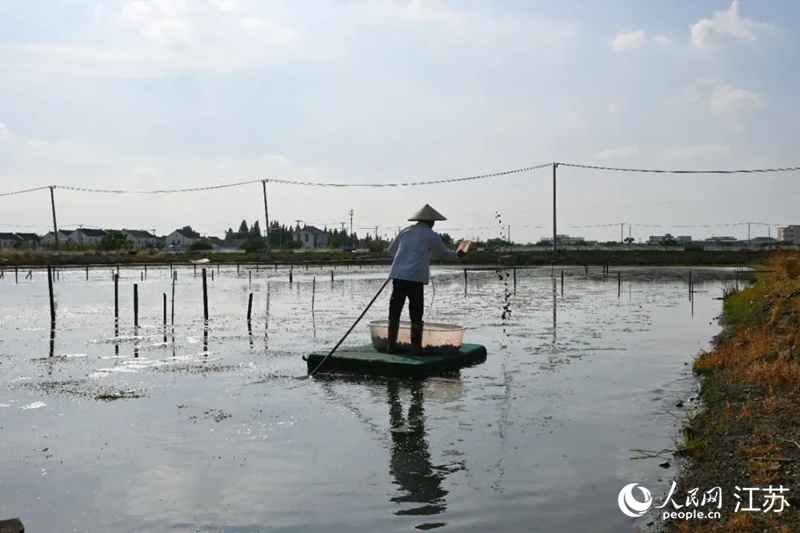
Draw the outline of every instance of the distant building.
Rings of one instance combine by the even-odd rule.
[[[0,235],[0,249],[11,248],[21,245],[22,239],[13,233],[8,233],[2,232]]]
[[[98,246],[108,234],[107,230],[84,228],[80,228],[74,231],[68,236],[67,241],[74,244]]]
[[[55,233],[51,231],[46,234],[39,240],[42,245],[55,245]],[[73,232],[73,230],[68,230],[60,229],[58,232],[59,243],[63,243],[68,242],[69,237]]]
[[[156,248],[157,236],[145,230],[132,230],[124,229],[120,231],[128,240],[132,242],[135,248]]]
[[[564,234],[560,234],[556,236],[557,244],[564,245],[582,245],[586,244],[586,240],[582,237],[575,237],[568,235]],[[552,245],[553,241],[552,237],[545,237],[540,239],[539,243]]]
[[[779,240],[771,237],[761,237],[755,237],[750,240],[751,244],[759,245],[763,245],[776,244]]]
[[[692,236],[674,236],[669,233],[662,236],[650,236],[646,244],[653,244],[657,245],[665,241],[675,241],[680,243],[687,244],[692,242]]]
[[[791,225],[786,227],[778,229],[778,240],[784,242],[789,242],[795,244],[800,244],[800,225]]]
[[[712,236],[714,237],[706,238],[704,242],[708,244],[712,244],[720,246],[731,246],[741,244],[737,238],[730,236]]]
[[[38,235],[34,233],[15,233],[23,242],[26,248],[35,249],[39,248],[40,244],[40,239]]]
[[[166,247],[174,249],[179,248],[185,248],[200,240],[200,238],[186,234],[181,230],[175,230],[166,237]]]
[[[215,248],[225,248],[227,245],[225,241],[217,237],[204,237],[204,240],[208,242],[210,244]]]
[[[293,233],[293,240],[296,242],[300,242],[303,248],[327,248],[328,244],[328,238],[327,233],[313,226],[305,226],[301,229],[296,229]]]

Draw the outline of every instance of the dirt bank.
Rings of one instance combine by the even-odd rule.
[[[691,533],[800,532],[800,254],[785,253],[772,258],[768,265],[768,272],[761,275],[755,286],[727,295],[724,304],[725,330],[717,340],[715,350],[700,356],[694,363],[694,370],[701,378],[702,410],[690,416],[678,447],[690,460],[681,477],[677,501],[685,501],[686,494],[693,488],[700,488],[700,494],[714,487],[721,487],[723,495],[722,519],[713,521],[693,520],[668,523],[667,530],[672,532]],[[760,488],[754,493],[753,507],[765,508],[765,487],[787,487],[783,495],[791,507],[781,512],[736,512],[736,493],[740,494],[742,509],[749,504],[748,493],[735,488]],[[708,511],[717,510],[706,505]]]
[[[13,252],[5,251],[0,257],[0,268],[17,266],[21,267],[102,265],[187,264],[191,260],[207,258],[213,263],[228,264],[245,264],[250,263],[288,265],[325,265],[332,264],[375,265],[387,265],[391,263],[390,254],[377,252],[367,254],[344,252],[317,253],[313,252],[233,253],[196,252],[182,253],[71,253]],[[750,250],[740,251],[715,252],[694,250],[668,251],[639,248],[627,249],[621,246],[619,250],[596,250],[517,252],[495,251],[472,252],[455,262],[434,260],[436,264],[492,265],[504,264],[510,266],[572,265],[689,266],[742,265],[767,262],[775,252]]]

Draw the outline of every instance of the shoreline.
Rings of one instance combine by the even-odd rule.
[[[787,253],[774,256],[761,271],[755,285],[725,294],[722,317],[723,329],[714,339],[712,352],[703,352],[694,362],[693,369],[700,382],[700,409],[690,412],[678,438],[676,455],[685,458],[684,467],[678,475],[674,501],[683,503],[690,490],[697,488],[700,495],[717,486],[722,490],[721,518],[713,520],[671,520],[664,523],[662,530],[672,533],[742,533],[750,531],[788,533],[800,530],[800,253]],[[779,502],[768,512],[736,510],[736,505],[748,505],[748,493],[744,488],[755,489],[753,507],[768,508],[764,495],[768,487],[789,489],[783,494],[788,505],[782,512],[774,512]],[[706,512],[719,511],[716,505],[700,505],[694,508]]]
[[[208,259],[210,264],[233,265],[303,266],[308,265],[390,265],[392,258],[387,252],[358,253],[337,251],[324,253],[314,252],[297,253],[284,251],[271,253],[216,253],[212,252],[156,253],[143,252],[133,253],[44,253],[38,252],[16,253],[0,253],[0,267],[35,268],[50,266],[75,267],[121,265],[137,266],[154,265],[191,265],[193,260]],[[601,250],[519,252],[493,251],[471,252],[462,258],[451,261],[432,260],[432,265],[490,265],[511,267],[560,265],[570,266],[742,266],[767,263],[781,252],[749,250],[721,252],[685,250],[679,251],[622,249],[613,251]]]

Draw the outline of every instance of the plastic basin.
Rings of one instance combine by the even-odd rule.
[[[457,353],[462,345],[465,328],[458,325],[439,323],[425,322],[423,329],[422,354],[450,354]],[[369,322],[372,344],[374,348],[380,351],[385,351],[388,345],[388,319]],[[410,352],[410,329],[411,323],[407,321],[401,321],[397,339],[398,351]]]

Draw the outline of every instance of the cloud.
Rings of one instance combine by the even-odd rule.
[[[622,110],[622,106],[619,104],[615,102],[610,102],[612,103],[609,103],[607,108],[609,113],[614,114],[619,112]]]
[[[0,139],[8,138],[9,134],[9,130],[6,124],[2,122],[0,122]]]
[[[728,41],[740,40],[755,41],[759,32],[771,31],[775,27],[771,24],[754,22],[751,18],[739,17],[740,0],[733,0],[728,10],[713,12],[711,19],[702,19],[693,24],[690,29],[691,40],[692,46],[696,49],[712,49]]]
[[[689,162],[716,156],[729,155],[731,151],[727,145],[695,145],[691,146],[679,147],[669,150],[665,155],[666,159],[672,161],[682,161]]]
[[[622,51],[642,48],[647,45],[648,39],[644,30],[637,30],[639,31],[627,32],[629,33],[622,32],[618,33],[615,38],[610,41],[610,45],[614,50],[619,52]]]
[[[27,143],[28,146],[34,148],[38,149],[41,148],[46,148],[52,145],[51,144],[50,142],[45,140],[29,140]]]
[[[760,94],[743,89],[729,86],[730,85],[716,85],[709,99],[709,107],[711,111],[724,113],[741,111],[760,107],[763,103]]]
[[[666,36],[662,35],[658,35],[653,38],[653,42],[661,46],[665,46],[669,44],[669,40]]]
[[[629,147],[612,148],[603,150],[595,154],[595,158],[607,161],[613,161],[624,160],[639,154],[638,148],[629,146]]]

